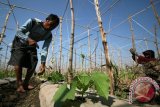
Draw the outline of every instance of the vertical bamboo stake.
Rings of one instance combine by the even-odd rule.
[[[75,72],[76,70],[76,48],[75,50]]]
[[[13,10],[12,10],[12,14],[16,23],[17,31],[19,27],[18,21],[17,21]],[[13,7],[16,6],[14,5],[15,6],[11,5],[9,0],[7,0],[8,3],[11,9],[13,8],[11,7]]]
[[[132,20],[130,16],[129,17],[128,19],[130,24],[130,28],[132,39],[132,48],[136,51],[135,43],[134,30],[133,32]],[[134,56],[135,58],[135,62],[137,62],[136,56]]]
[[[113,49],[114,50],[112,47],[112,45],[110,45],[110,60],[114,60],[113,55],[114,57],[113,53]]]
[[[105,57],[106,63],[107,72],[109,73],[110,81],[110,94],[113,95],[114,94],[113,89],[114,91],[114,80],[113,76],[112,67],[110,63],[110,60],[108,50],[108,45],[106,39],[106,33],[104,31],[101,18],[100,16],[99,5],[98,0],[94,0],[96,13],[98,21],[100,31],[102,40],[102,42],[104,50]]]
[[[154,41],[157,52],[158,58],[160,58],[160,55],[158,46],[157,33],[156,24],[155,27],[155,43]]]
[[[6,64],[7,57],[8,47],[10,46],[7,45],[5,57],[4,68],[6,68],[5,64]]]
[[[82,56],[80,57],[81,59],[81,72],[83,69],[83,60]],[[82,47],[83,45],[80,46],[81,51],[81,55],[82,55]]]
[[[67,58],[66,63],[66,70],[68,67],[68,63],[69,57],[68,59],[69,55],[69,52],[67,52],[67,56],[66,60]]]
[[[102,71],[102,62],[103,64],[102,59],[102,48],[101,50],[101,54],[100,58],[101,62],[100,60],[101,64],[101,73]]]
[[[120,49],[120,57],[121,65],[121,69],[123,69],[123,64],[122,53]]]
[[[151,3],[154,14],[154,15],[158,22],[158,23],[160,27],[160,19],[154,5],[152,0],[150,0],[150,4]]]
[[[0,54],[0,69],[2,69],[2,54]]]
[[[89,72],[91,72],[92,65],[91,58],[91,54],[90,41],[90,30],[88,26],[88,51],[89,61],[90,67],[89,68]]]
[[[56,71],[58,71],[57,68],[57,57],[55,57],[55,61]],[[55,54],[55,56],[56,56],[56,55]]]
[[[148,51],[148,43],[146,38],[144,38],[145,46],[146,44],[146,48]]]
[[[54,55],[54,41],[56,36],[55,33],[52,39],[52,43],[51,48],[52,46],[52,58],[54,59],[55,58]],[[51,64],[52,62],[52,67],[53,69],[55,65],[56,67],[56,61],[55,59],[55,63],[54,65],[52,61]],[[52,60],[52,59],[51,58],[51,60]]]
[[[133,28],[132,24],[131,17],[127,18],[129,19],[130,27],[131,34],[132,38],[132,48],[136,50],[135,45],[135,40]]]
[[[62,65],[61,68],[63,72],[64,70],[64,66],[65,68],[64,63],[64,55],[62,55]],[[62,74],[64,73],[62,72],[61,72]]]
[[[96,42],[97,38],[93,39],[95,40],[95,69],[96,67]]]
[[[14,8],[13,6],[9,11],[7,15],[6,16],[5,22],[0,36],[0,45],[3,39],[3,37],[5,33],[7,25],[8,20],[11,13]]]
[[[121,71],[122,65],[122,60],[121,51],[122,50],[118,49],[118,53],[119,63],[119,73]]]
[[[60,17],[60,48],[59,61],[59,73],[61,73],[61,66],[62,54],[62,17]]]
[[[81,62],[81,55],[79,55],[78,60],[78,73],[81,69],[81,65],[82,67]],[[78,49],[81,48],[81,43],[79,43],[78,46],[79,46]],[[78,53],[82,54],[81,49],[79,53],[78,51]]]
[[[74,40],[74,34],[75,22],[74,15],[74,11],[72,3],[72,0],[70,0],[70,3],[71,15],[72,22],[71,27],[71,34],[70,43],[70,47],[69,60],[68,74],[68,81],[66,82],[71,83],[71,82],[73,78],[73,74],[72,67],[73,63],[72,65],[73,61],[73,54]]]
[[[83,71],[86,71],[86,59],[84,60],[85,66],[85,70]]]

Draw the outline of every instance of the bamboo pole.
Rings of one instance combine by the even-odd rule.
[[[64,63],[64,55],[62,55],[62,64],[61,68],[63,72],[61,72],[63,75],[64,71],[64,66],[65,68]]]
[[[11,8],[6,16],[5,22],[0,36],[0,45],[3,39],[3,37],[5,33],[8,21],[10,15],[14,8],[14,6],[11,7],[13,8]]]
[[[154,14],[154,15],[158,22],[158,23],[160,27],[160,19],[154,5],[152,0],[150,0],[150,4],[151,3]]]
[[[136,50],[135,44],[135,40],[133,28],[132,24],[131,17],[127,18],[129,19],[130,27],[131,34],[132,40],[132,48]]]
[[[86,71],[86,59],[84,59],[85,66],[84,71]]]
[[[129,15],[128,21],[129,19],[130,28],[132,41],[132,47],[136,52],[135,41],[134,32],[132,24],[132,20],[130,16]],[[134,57],[136,58],[134,58],[136,63],[137,63],[137,59],[135,55]],[[133,61],[133,63],[134,63],[134,62]]]
[[[122,58],[121,53],[121,49],[118,49],[118,54],[119,66],[118,68],[120,69],[118,70],[120,74],[120,72],[122,67]]]
[[[57,62],[57,57],[55,57],[55,65],[56,71],[58,71]],[[56,55],[55,54],[55,56],[56,56]]]
[[[62,62],[62,17],[60,17],[60,48],[59,61],[59,65],[58,63],[59,67],[59,73],[61,73],[61,68],[62,70],[61,66]]]
[[[102,40],[102,44],[103,44],[104,51],[106,63],[106,68],[108,69],[106,69],[109,74],[110,82],[110,94],[113,95],[114,93],[113,89],[114,91],[114,81],[112,67],[110,63],[110,61],[108,49],[108,45],[106,39],[106,33],[104,31],[101,18],[99,9],[99,5],[98,0],[94,0],[96,13],[98,21],[100,31]]]
[[[156,24],[155,27],[155,43],[154,41],[157,52],[158,58],[160,58],[160,55],[158,46],[157,33]]]
[[[76,49],[74,49],[75,51],[75,64],[74,62],[75,67],[74,68],[76,72]]]
[[[2,69],[2,54],[0,54],[0,69]]]
[[[52,49],[52,53],[51,62],[52,66],[51,67],[55,69],[53,70],[56,70],[54,66],[56,66],[56,62],[53,62],[54,58],[55,58],[54,55],[54,42],[56,35],[55,37],[55,33],[52,39],[52,44],[51,42],[52,46],[51,44]],[[56,60],[55,59],[55,61],[56,61]],[[55,64],[54,65],[54,63],[55,63]]]
[[[91,57],[91,53],[90,40],[90,30],[88,26],[88,50],[89,62],[89,66],[90,64],[89,69],[90,74],[91,72],[92,64],[91,59],[92,61]]]
[[[7,45],[5,56],[4,69],[6,69],[6,65],[5,67],[7,58],[8,48],[10,46]]]
[[[94,41],[95,51],[95,69],[96,67],[96,62],[97,64],[96,59],[96,44],[97,38],[94,39],[95,43]]]
[[[145,46],[146,44],[146,48],[148,51],[148,42],[146,38],[144,38]]]
[[[102,58],[102,48],[101,51],[100,59],[101,65],[101,73],[102,71],[102,63],[103,65]]]
[[[68,81],[66,82],[71,83],[71,82],[73,78],[73,74],[72,67],[73,63],[72,65],[73,61],[73,54],[74,40],[74,35],[75,23],[74,14],[74,10],[72,2],[72,0],[70,0],[70,3],[71,15],[72,22],[71,27],[71,34],[70,43],[70,47],[69,60],[68,74]]]
[[[67,58],[66,63],[66,70],[68,68],[69,56],[69,52],[67,52],[67,56],[66,60]]]
[[[81,73],[83,70],[83,59],[82,54],[83,56],[82,51],[82,47],[84,45],[79,46],[81,47],[80,50],[81,48]]]
[[[14,13],[13,9],[12,12],[12,14],[14,18],[16,24],[17,30],[19,29],[19,25]],[[12,9],[12,5],[11,5],[9,0],[7,0],[8,3],[10,7],[10,9]]]
[[[114,57],[113,53],[113,49],[114,50],[112,47],[112,45],[110,45],[110,60],[114,60],[113,55]]]

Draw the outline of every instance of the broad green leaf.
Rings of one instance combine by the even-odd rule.
[[[107,75],[103,73],[99,72],[96,72],[92,74],[91,77],[94,83],[93,83],[96,89],[98,94],[103,97],[107,99],[108,99],[109,89],[109,80]]]
[[[90,80],[90,76],[89,76],[85,73],[83,73],[78,76],[78,80],[82,85],[87,86],[89,84]]]
[[[91,86],[90,81],[91,80],[89,75],[86,74],[86,73],[83,73],[79,74],[79,75],[75,77],[73,81],[76,81],[77,83],[76,87],[78,88],[81,94],[84,94],[87,89]]]
[[[74,100],[75,98],[76,89],[77,85],[77,81],[75,81],[73,80],[71,84],[70,90],[69,90],[67,94],[66,92],[66,94],[62,100],[63,101],[67,100],[65,99]]]
[[[53,100],[56,102],[63,102],[63,99],[67,92],[68,94],[69,90],[67,87],[67,84],[65,83],[58,88],[60,89],[58,89],[53,97]]]

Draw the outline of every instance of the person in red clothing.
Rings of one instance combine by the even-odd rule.
[[[156,58],[155,59],[155,54],[153,50],[147,50],[141,53],[144,55],[140,55],[134,50],[136,49],[131,48],[130,51],[132,55],[133,60],[137,63],[142,65],[144,74],[148,77],[153,79],[154,80],[159,84],[160,84],[160,60]],[[155,95],[155,88],[152,83],[151,83],[147,81],[143,81],[143,80],[138,84],[136,84],[134,92],[134,96],[137,101],[144,103],[148,102],[153,101],[152,104],[156,103],[151,99],[153,99]],[[160,96],[160,92],[158,90],[158,92]],[[159,98],[158,96],[157,98]]]
[[[155,58],[155,54],[153,50],[147,50],[141,53],[143,53],[143,57],[142,55],[138,55],[134,49],[132,48],[131,47],[130,51],[132,55],[133,60],[137,61],[138,64],[143,64],[147,63],[151,61],[155,61],[158,59]]]
[[[160,60],[156,59],[155,56],[155,52],[152,50],[147,50],[141,53],[144,55],[138,55],[136,51],[134,50],[136,49],[131,48],[130,51],[132,55],[132,59],[138,63],[138,64],[142,64],[144,68],[144,72],[146,75],[147,76],[151,77],[153,79],[157,80],[159,78],[160,74]]]

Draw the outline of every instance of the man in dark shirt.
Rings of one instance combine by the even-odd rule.
[[[59,19],[57,15],[51,14],[45,19],[47,20],[43,21],[42,21],[36,18],[27,20],[18,30],[12,44],[11,57],[8,64],[11,65],[13,65],[15,69],[17,82],[17,91],[20,92],[25,92],[25,90],[29,89],[33,89],[33,86],[29,84],[29,81],[35,70],[38,60],[37,56],[37,52],[36,48],[37,46],[37,42],[42,41],[44,41],[44,43],[42,47],[41,56],[41,61],[40,70],[39,74],[43,74],[45,71],[45,65],[48,52],[48,49],[52,39],[52,35],[51,31],[58,26],[59,22]],[[27,72],[24,80],[22,83],[22,69],[23,67],[27,68]]]

